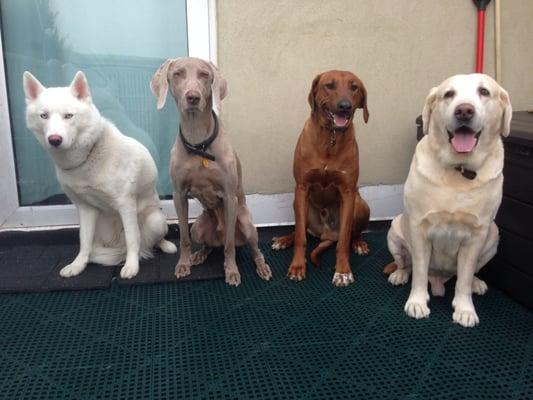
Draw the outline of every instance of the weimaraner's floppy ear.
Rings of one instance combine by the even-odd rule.
[[[168,71],[170,66],[175,59],[167,59],[158,69],[153,76],[150,85],[151,90],[153,94],[157,99],[157,110],[162,109],[165,104],[168,91]]]
[[[209,64],[213,74],[213,79],[211,87],[213,103],[213,107],[217,115],[219,114],[221,107],[221,101],[226,97],[227,93],[227,81],[222,76],[218,68],[210,61]]]
[[[80,100],[89,101],[91,100],[91,96],[88,83],[85,75],[82,71],[78,71],[72,81],[70,85],[70,89],[73,95]]]
[[[318,74],[314,79],[312,83],[311,89],[308,96],[308,101],[311,107],[312,113],[314,113],[315,112],[316,104],[315,98],[317,93],[318,88],[318,84],[320,80],[322,74]]]
[[[369,118],[369,113],[367,105],[367,92],[365,87],[363,83],[361,82],[360,81],[361,85],[360,88],[361,92],[361,96],[362,96],[359,104],[357,108],[362,108],[363,110],[363,114],[364,122],[367,123]]]
[[[502,105],[503,109],[502,122],[502,130],[501,132],[502,136],[506,137],[510,134],[512,114],[512,108],[509,97],[508,92],[504,89],[500,87],[500,98]]]
[[[23,75],[23,85],[25,94],[26,104],[36,99],[39,95],[45,88],[29,71],[25,71]]]
[[[423,128],[423,133],[426,134],[428,133],[429,129],[430,120],[433,109],[435,103],[438,87],[433,87],[430,91],[426,99],[423,110],[422,114]]]

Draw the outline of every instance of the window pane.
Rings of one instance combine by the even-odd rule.
[[[57,181],[52,160],[25,126],[25,106],[22,78],[23,71],[29,70],[46,86],[68,86],[78,69],[84,71],[88,79],[93,99],[101,114],[112,121],[125,135],[135,138],[149,149],[159,169],[158,191],[163,197],[172,193],[168,171],[169,153],[176,136],[178,122],[176,109],[171,102],[161,111],[156,111],[156,101],[150,91],[149,84],[151,77],[161,63],[167,58],[187,55],[186,0],[0,0],[4,52],[20,199],[21,205],[61,202],[61,189]]]

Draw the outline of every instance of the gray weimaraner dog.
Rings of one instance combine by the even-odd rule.
[[[246,244],[250,245],[259,276],[266,281],[272,277],[271,271],[258,247],[258,236],[257,231],[251,220],[251,215],[247,207],[242,183],[240,162],[235,151],[228,140],[213,109],[219,110],[221,100],[225,97],[227,90],[226,81],[212,63],[196,58],[167,59],[155,73],[151,81],[151,90],[157,99],[157,108],[161,109],[165,103],[169,86],[180,114],[180,126],[177,139],[171,151],[170,172],[174,189],[173,198],[179,219],[180,237],[180,255],[175,271],[177,278],[189,275],[192,266],[203,263],[213,247],[224,246],[225,259],[224,264],[226,283],[236,286],[240,284],[240,275],[235,258],[235,246]],[[191,255],[191,244],[188,227],[188,199],[191,195],[199,200],[204,208],[203,212],[192,225],[191,234],[193,241],[202,244],[202,248]]]

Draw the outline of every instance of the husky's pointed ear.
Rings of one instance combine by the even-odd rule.
[[[80,100],[91,101],[91,96],[88,83],[85,75],[82,71],[78,71],[75,76],[70,85],[70,89],[73,95]]]
[[[503,109],[501,134],[505,137],[509,136],[511,128],[512,112],[512,108],[509,97],[508,92],[504,89],[500,87],[500,99]]]
[[[154,74],[151,80],[150,84],[150,88],[153,94],[157,99],[157,108],[158,110],[163,108],[165,104],[168,91],[168,72],[170,67],[172,63],[179,59],[167,59],[157,70]]]
[[[429,130],[430,120],[433,109],[435,103],[438,87],[433,87],[430,91],[425,101],[422,114],[423,130],[423,134],[427,134]]]
[[[220,112],[221,106],[221,101],[226,97],[227,93],[227,82],[225,78],[223,78],[218,68],[210,61],[209,64],[213,74],[213,80],[211,85],[213,104],[213,108],[217,116]]]
[[[25,94],[26,104],[36,99],[39,95],[45,88],[29,71],[25,71],[23,75],[23,85]]]

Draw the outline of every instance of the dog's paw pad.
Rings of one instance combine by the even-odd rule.
[[[354,282],[354,277],[352,273],[341,273],[335,272],[335,273],[332,280],[333,285],[340,287],[348,286],[350,284]]]
[[[475,311],[476,310],[467,310],[469,309],[464,310],[456,309],[453,314],[453,321],[458,324],[464,327],[473,327],[479,324],[479,319]]]
[[[483,295],[488,291],[488,287],[486,283],[482,280],[476,277],[475,276],[472,285],[472,292],[479,295]]]
[[[408,301],[405,306],[404,310],[408,316],[417,319],[427,318],[430,314],[430,310],[426,303],[413,301]]]
[[[410,275],[408,271],[404,269],[397,269],[397,270],[393,272],[389,275],[388,280],[392,285],[396,286],[403,285],[407,283],[409,279],[409,275]]]

